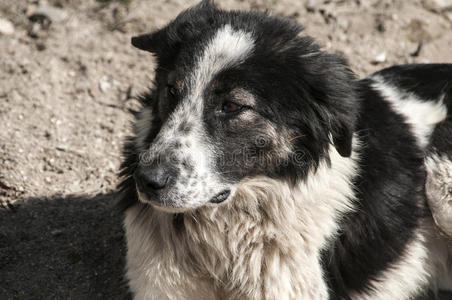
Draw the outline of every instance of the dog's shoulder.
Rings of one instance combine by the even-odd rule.
[[[399,65],[390,67],[377,72],[370,76],[371,79],[383,80],[387,83],[407,92],[415,94],[420,99],[427,101],[437,100],[445,94],[451,94],[452,90],[452,64],[407,64],[405,65]]]

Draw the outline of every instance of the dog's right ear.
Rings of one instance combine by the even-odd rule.
[[[141,50],[147,51],[155,54],[159,52],[163,45],[162,44],[164,39],[163,38],[164,32],[163,34],[163,29],[154,32],[137,36],[132,37],[131,42],[132,45],[137,48]]]
[[[197,5],[181,13],[171,22],[166,26],[156,31],[150,33],[132,37],[131,41],[132,45],[138,49],[150,52],[154,54],[162,54],[168,52],[165,50],[177,50],[179,46],[188,40],[193,39],[199,32],[200,28],[208,26],[208,20],[212,13],[216,8],[212,0],[203,0]]]

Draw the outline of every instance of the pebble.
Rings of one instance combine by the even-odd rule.
[[[43,6],[39,6],[31,13],[32,14],[28,17],[33,20],[34,19],[38,20],[41,19],[47,19],[51,21],[52,23],[56,23],[65,21],[68,17],[68,13],[65,11],[63,9],[48,5],[41,5]]]
[[[28,35],[33,38],[37,38],[39,37],[39,33],[41,28],[41,25],[37,23],[34,23],[31,27],[28,32]]]
[[[337,24],[339,27],[340,28],[346,32],[347,32],[350,26],[350,22],[346,19],[344,18],[340,18],[337,22]]]
[[[425,7],[428,9],[438,12],[442,12],[450,10],[452,10],[452,0],[424,0],[423,2]]]
[[[63,151],[63,152],[67,150],[68,148],[68,146],[64,144],[60,144],[55,147],[58,151]]]
[[[104,76],[100,79],[99,84],[99,88],[102,92],[106,92],[107,91],[111,88],[111,83],[108,81],[108,77],[106,76]]]
[[[13,34],[15,30],[14,26],[10,21],[6,19],[0,18],[0,34],[6,35],[10,35]]]
[[[373,59],[372,63],[377,64],[385,62],[387,58],[387,55],[385,51],[379,54]]]
[[[307,11],[310,12],[315,12],[317,8],[318,8],[320,3],[319,2],[318,0],[308,0],[305,6]]]

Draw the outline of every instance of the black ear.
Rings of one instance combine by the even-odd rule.
[[[333,133],[333,142],[336,149],[341,156],[346,157],[350,157],[352,152],[353,134],[353,129],[351,126],[343,125],[336,129]]]
[[[137,36],[132,37],[131,42],[132,45],[137,48],[141,50],[148,51],[152,53],[158,53],[159,51],[162,47],[163,41],[164,43],[163,36],[164,34],[162,30],[159,30],[154,32]]]
[[[213,11],[216,9],[213,0],[203,0],[195,6],[181,13],[171,22],[165,27],[159,30],[150,33],[132,37],[131,42],[133,46],[141,50],[147,51],[156,54],[163,53],[168,48],[173,48],[187,40],[193,37],[194,33],[198,33],[197,30],[202,29],[203,21],[206,17],[206,12]]]

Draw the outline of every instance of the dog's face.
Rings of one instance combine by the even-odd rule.
[[[157,59],[156,85],[138,117],[136,126],[137,136],[134,140],[134,151],[139,152],[133,176],[140,200],[168,211],[181,211],[209,204],[216,205],[232,197],[242,179],[263,176],[296,182],[303,179],[310,168],[315,168],[321,159],[327,159],[329,145],[333,144],[342,156],[350,155],[352,134],[356,112],[353,75],[341,58],[321,51],[311,38],[298,36],[300,28],[293,23],[259,13],[228,12],[217,9],[205,1],[199,5],[181,14],[169,25],[155,32],[132,38],[132,45],[154,53]]]

